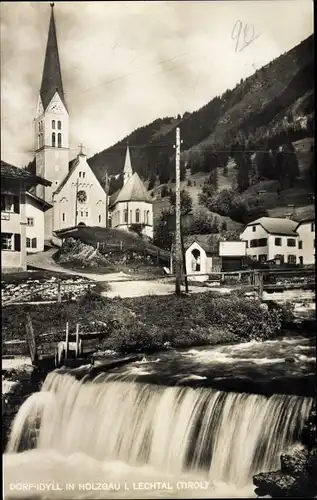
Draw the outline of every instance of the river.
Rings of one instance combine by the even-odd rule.
[[[8,498],[66,499],[71,498],[191,498],[222,498],[255,497],[252,481],[253,473],[278,469],[280,453],[299,445],[300,434],[312,405],[312,398],[307,391],[302,393],[303,383],[292,385],[292,381],[304,380],[314,373],[314,344],[312,340],[287,336],[279,340],[173,351],[147,356],[140,362],[114,370],[109,374],[99,374],[94,381],[78,381],[72,376],[55,371],[48,375],[40,392],[34,394],[22,405],[14,422],[7,450],[4,456],[4,487]],[[234,379],[240,380],[237,390],[230,389]],[[35,447],[31,450],[35,432],[37,436]],[[271,393],[275,382],[279,390]],[[283,389],[290,386],[287,394]]]

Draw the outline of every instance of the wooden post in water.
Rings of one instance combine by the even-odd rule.
[[[37,366],[38,364],[38,355],[35,337],[34,331],[30,314],[27,314],[26,329],[27,343],[29,351],[32,364],[33,365]]]
[[[65,359],[69,358],[68,357],[69,345],[69,324],[67,321],[66,326],[66,331],[65,348]]]
[[[79,356],[79,325],[77,322],[76,327],[76,352],[75,357],[78,358]]]
[[[58,281],[57,288],[57,302],[60,303],[62,302],[61,297],[61,283],[62,282]]]

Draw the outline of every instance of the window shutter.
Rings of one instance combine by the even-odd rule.
[[[19,196],[15,196],[13,197],[14,209],[14,213],[15,213],[19,214],[20,212],[20,198]]]
[[[37,238],[32,238],[32,248],[37,248]]]
[[[19,234],[14,234],[14,250],[20,252],[21,250],[21,235]]]

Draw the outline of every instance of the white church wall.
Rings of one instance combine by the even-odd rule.
[[[106,227],[107,205],[107,195],[87,163],[85,155],[79,155],[79,160],[78,164],[60,191],[54,195],[54,230],[66,228],[83,222],[86,226],[95,226]],[[76,201],[77,193],[82,194],[81,200]]]
[[[111,210],[112,216],[112,227],[119,229],[128,230],[131,224],[146,224],[146,225],[143,231],[143,234],[150,238],[153,238],[153,205],[152,203],[137,201],[131,201],[127,202],[120,202],[115,205]],[[128,219],[126,223],[125,212],[127,210]],[[139,210],[139,220],[137,216],[136,210]]]

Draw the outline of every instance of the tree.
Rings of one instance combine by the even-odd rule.
[[[192,199],[189,193],[185,190],[181,190],[180,196],[181,214],[184,215],[189,214],[192,210]],[[174,213],[175,210],[176,202],[176,194],[174,191],[170,194],[169,198],[170,204]]]
[[[276,175],[272,153],[268,150],[264,150],[256,153],[255,160],[258,176],[261,178],[272,180],[276,179]]]
[[[188,187],[192,186],[192,181],[189,179],[188,178],[187,185]]]
[[[164,184],[161,189],[161,198],[165,198],[166,197],[169,195],[169,189],[167,185],[165,184]]]
[[[158,247],[170,250],[172,246],[174,239],[174,231],[170,231],[167,220],[170,213],[168,210],[162,211],[162,213],[160,218],[158,222],[155,226],[154,231],[153,243]]]
[[[311,149],[312,154],[311,163],[310,162],[309,173],[309,177],[312,187],[313,190],[315,190],[315,172],[314,155],[314,150],[313,145]]]
[[[156,181],[156,176],[153,174],[152,174],[149,180],[148,189],[149,191],[153,189]]]
[[[142,238],[143,236],[143,231],[145,227],[145,224],[143,223],[134,223],[129,226],[129,231],[130,231],[136,234],[140,237]]]
[[[205,207],[210,209],[210,206],[215,195],[216,195],[218,186],[218,176],[217,171],[213,171],[210,175],[208,179],[204,182],[201,193],[198,194],[199,204]]]
[[[193,219],[189,229],[187,230],[187,234],[214,234],[219,232],[219,226],[217,222],[217,219],[212,216],[207,209],[203,208],[198,208],[200,209],[195,210],[193,214]]]

